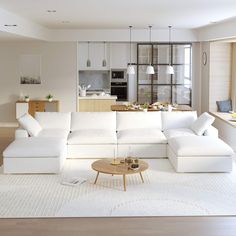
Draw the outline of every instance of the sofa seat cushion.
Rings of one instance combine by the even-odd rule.
[[[39,157],[43,158],[50,157],[58,157],[64,152],[66,147],[66,143],[65,140],[58,138],[48,138],[33,137],[29,138],[25,138],[17,139],[10,144],[5,150],[3,153],[4,158],[30,158]]]
[[[166,130],[165,129],[164,134],[168,140],[175,137],[188,136],[196,136],[196,135],[191,129],[185,128],[179,128],[175,129],[172,129]]]
[[[117,134],[119,144],[154,144],[152,143],[159,144],[163,144],[167,143],[167,140],[164,134],[158,129],[126,129],[128,130],[124,130],[118,131],[118,136]]]
[[[41,137],[54,138],[58,138],[67,139],[68,135],[69,135],[69,131],[64,129],[43,129],[38,135],[37,137]]]
[[[98,130],[94,129],[92,130],[81,130],[73,131],[73,132],[69,134],[68,140],[68,144],[71,145],[91,144],[114,144],[117,142],[116,133],[116,132],[109,130]]]
[[[226,143],[219,139],[214,137],[200,136],[184,136],[186,137],[181,137],[171,138],[168,142],[169,145],[173,151],[177,156],[189,157],[194,156],[229,156],[233,155],[233,151],[230,146],[226,144]]]

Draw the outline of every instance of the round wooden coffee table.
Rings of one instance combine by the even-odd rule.
[[[124,163],[123,163],[116,165],[111,165],[112,159],[102,159],[94,162],[93,162],[91,166],[93,170],[97,171],[97,175],[94,184],[96,184],[97,183],[98,177],[100,173],[106,174],[117,175],[123,175],[123,179],[124,191],[126,191],[126,175],[134,174],[138,174],[139,172],[142,181],[144,184],[144,178],[143,180],[142,172],[148,169],[148,163],[142,160],[139,160],[139,169],[135,170],[130,169],[128,164]]]

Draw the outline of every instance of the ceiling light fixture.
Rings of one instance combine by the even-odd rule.
[[[151,65],[151,58],[148,59],[150,60],[149,63],[150,63],[147,67],[146,72],[146,74],[154,74],[155,72],[154,71],[154,67]],[[150,24],[149,29],[149,40],[151,46],[151,33],[152,27]]]
[[[169,74],[173,75],[174,73],[174,69],[172,65],[171,58],[171,30],[172,26],[168,26],[169,30],[169,64],[166,69],[166,73]]]
[[[48,13],[56,13],[57,11],[53,9],[51,10],[47,10]]]
[[[132,37],[132,31],[131,33],[132,29],[132,26],[129,26],[130,38],[130,46],[129,44],[130,48],[129,63],[128,62],[127,73],[129,75],[133,75],[135,74],[135,70],[134,67],[131,62],[132,48],[132,43],[131,38],[132,40],[131,35]]]
[[[71,22],[69,21],[62,21],[63,24],[69,24]]]
[[[8,27],[17,27],[17,24],[6,24],[3,26]]]
[[[91,67],[90,54],[90,42],[88,42],[88,58],[86,63],[87,67]]]
[[[107,64],[106,59],[106,42],[104,42],[104,58],[102,62],[102,66],[105,67],[106,67]]]

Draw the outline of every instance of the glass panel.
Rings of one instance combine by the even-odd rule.
[[[138,71],[139,75],[138,82],[140,84],[151,84],[151,81],[152,75],[147,75],[146,72],[147,66],[139,66]]]
[[[173,64],[190,64],[191,55],[190,51],[191,53],[191,45],[173,45]]]
[[[169,62],[169,45],[154,45],[153,48],[153,64],[168,64]]]
[[[147,103],[151,104],[152,100],[151,102],[151,84],[150,86],[146,85],[139,85],[138,88],[138,102],[141,104]]]
[[[189,87],[187,88],[191,88],[191,84],[190,69],[190,65],[177,65],[179,66],[174,66],[174,70],[175,74],[173,76],[173,84],[181,84],[187,86]]]
[[[155,72],[158,72],[153,75],[153,84],[171,84],[171,75],[166,73],[166,66],[154,66]]]
[[[153,89],[153,102],[157,102],[155,101],[162,102],[166,102],[171,103],[171,86],[154,86]]]
[[[151,45],[139,45],[138,49],[139,48],[138,64],[149,64],[151,61],[151,55],[152,57],[151,48],[152,48]]]
[[[173,86],[173,102],[179,104],[190,104],[191,95],[191,91],[188,87],[184,86]]]

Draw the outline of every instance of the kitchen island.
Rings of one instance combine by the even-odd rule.
[[[117,96],[105,95],[104,96],[98,95],[96,96],[92,95],[88,95],[84,97],[78,97],[78,100],[77,111],[82,112],[103,112],[112,111],[111,108],[111,106],[116,104]]]

